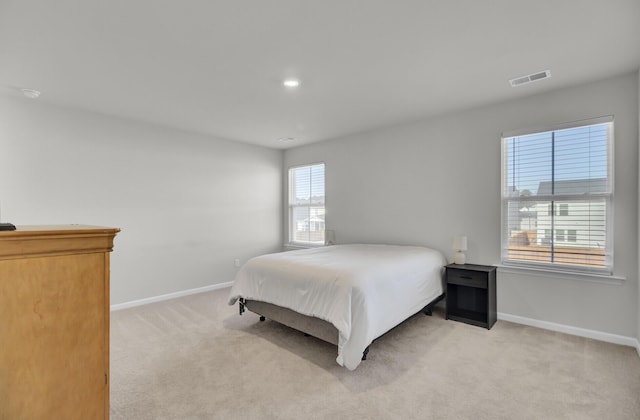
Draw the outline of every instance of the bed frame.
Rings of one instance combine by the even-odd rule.
[[[239,312],[241,316],[245,311],[245,309],[260,315],[260,321],[264,321],[267,318],[302,332],[306,335],[310,335],[337,346],[339,332],[331,323],[316,317],[304,315],[289,309],[265,302],[240,298],[239,301]],[[433,307],[446,296],[443,293],[425,306],[421,311],[426,315],[431,316]],[[369,345],[363,352],[362,360],[365,360],[369,351]],[[388,331],[375,338],[377,339],[388,332]]]

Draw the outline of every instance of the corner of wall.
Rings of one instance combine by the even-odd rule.
[[[636,102],[638,114],[638,143],[639,147],[638,158],[638,186],[639,190],[638,207],[640,209],[640,69],[639,67],[637,74],[638,81],[637,85],[638,91],[637,100]],[[640,357],[640,246],[638,252],[638,257],[639,264],[637,269],[637,273],[636,280],[638,282],[637,287],[638,291],[637,310],[638,314],[637,315],[637,335],[636,348]],[[639,223],[637,239],[640,244],[640,211],[638,213]]]

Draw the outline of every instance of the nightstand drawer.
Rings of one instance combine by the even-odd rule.
[[[480,288],[487,289],[487,277],[486,273],[476,272],[456,270],[450,270],[447,274],[447,284],[455,284],[470,287]]]

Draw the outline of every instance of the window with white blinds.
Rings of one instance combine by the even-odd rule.
[[[549,131],[515,133],[502,136],[502,260],[505,265],[517,265],[573,271],[591,271],[611,273],[613,269],[612,207],[613,195],[613,118],[606,117],[564,125]]]
[[[289,242],[305,245],[323,245],[325,241],[325,163],[289,168]]]

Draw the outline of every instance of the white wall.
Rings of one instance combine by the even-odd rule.
[[[500,273],[498,281],[498,311],[507,314],[629,337],[637,336],[638,286],[638,175],[638,152],[638,75],[634,73],[598,82],[493,105],[321,143],[290,149],[285,152],[285,170],[289,166],[322,161],[326,162],[326,187],[327,229],[335,230],[336,243],[376,242],[426,245],[440,249],[452,260],[453,252],[450,247],[454,234],[465,233],[469,240],[468,263],[500,264],[500,132],[550,125],[606,115],[615,115],[615,275],[628,277],[623,284],[607,284],[571,279]]]
[[[233,280],[235,273],[234,258],[243,260],[259,254],[279,250],[282,243],[282,193],[281,182],[282,152],[126,120],[54,106],[20,97],[0,96],[0,202],[3,220],[18,224],[56,224],[77,223],[118,227],[123,230],[116,238],[112,260],[112,305]]]

